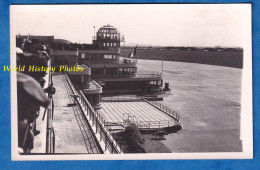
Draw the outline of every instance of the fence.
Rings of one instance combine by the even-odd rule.
[[[179,124],[174,121],[170,120],[151,121],[140,121],[139,120],[131,122],[133,123],[141,130],[155,130],[163,128],[172,127],[177,125]],[[127,123],[123,122],[104,122],[107,124],[111,124],[115,123],[117,124],[124,125]]]
[[[143,101],[148,103],[167,114],[168,115],[174,118],[174,120],[168,120],[150,121],[142,121],[138,120],[135,116],[133,116],[128,113],[126,114],[129,114],[128,118],[131,122],[135,123],[138,128],[143,129],[158,129],[162,128],[171,127],[180,124],[180,118],[179,114],[175,111],[157,102],[153,101],[149,101],[143,98],[135,96],[124,96],[126,97],[120,96],[121,97],[117,96],[118,97],[104,97],[103,96],[102,101],[107,102],[132,102],[141,102]],[[115,122],[122,125],[123,125],[126,123],[124,122]],[[125,120],[125,115],[123,115],[123,120]],[[130,119],[131,117],[131,121]]]
[[[104,150],[106,151],[107,150],[111,153],[120,153],[122,152],[120,147],[118,143],[114,140],[108,126],[104,126],[106,125],[106,121],[101,114],[98,114],[93,108],[82,92],[83,91],[79,90],[77,86],[73,84],[72,80],[69,77],[69,75],[65,74],[65,76],[73,92],[79,96],[78,101],[87,118],[88,116],[90,125],[92,122],[92,126],[94,126],[96,130],[94,133],[99,133],[100,137],[100,139],[99,140],[104,142],[105,146]]]
[[[161,104],[156,101],[149,101],[145,99],[142,99],[145,101],[149,103],[160,110],[164,112],[178,121],[179,124],[180,122],[180,115],[175,111]]]
[[[49,93],[48,95],[49,101],[49,105],[47,109],[46,107],[43,117],[43,121],[47,110],[47,124],[46,141],[46,153],[55,153],[55,134],[54,129],[52,125],[52,121],[54,116],[54,102],[52,96],[53,95]],[[53,86],[52,79],[52,75],[50,70],[49,75],[49,86]],[[50,63],[49,66],[51,65]]]
[[[97,78],[105,78],[103,77],[108,78],[139,78],[146,79],[155,78],[159,79],[157,78],[162,78],[162,74],[159,72],[154,73],[150,73],[148,72],[144,73],[126,72],[128,73],[120,74],[105,74],[107,75],[101,74],[93,74],[92,77]]]

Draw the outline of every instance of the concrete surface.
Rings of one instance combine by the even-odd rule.
[[[165,136],[166,140],[162,142],[173,152],[235,152],[242,151],[242,146],[240,138],[240,116],[241,94],[241,83],[242,69],[233,68],[200,64],[186,63],[167,61],[163,61],[164,68],[163,79],[170,83],[171,92],[160,95],[165,98],[161,103],[178,112],[181,116],[182,127],[183,129],[177,133],[173,133]],[[142,60],[138,60],[138,71],[162,71],[162,61]]]

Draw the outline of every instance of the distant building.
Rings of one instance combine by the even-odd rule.
[[[18,35],[18,37],[19,37],[30,40],[30,41],[34,40],[34,39],[39,41],[40,42],[44,44],[53,44],[54,42],[54,35],[52,36],[40,36],[36,35],[38,36],[28,35]]]

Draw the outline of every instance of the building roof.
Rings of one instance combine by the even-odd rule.
[[[102,27],[98,30],[98,33],[102,33],[103,35],[103,33],[114,34],[120,34],[120,33],[117,28],[114,27],[108,24],[109,25],[106,25]]]

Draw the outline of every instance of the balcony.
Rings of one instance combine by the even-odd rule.
[[[144,80],[148,81],[153,80],[162,80],[162,74],[159,72],[141,72],[139,73],[118,74],[114,74],[108,75],[110,74],[102,75],[92,75],[92,78],[96,80],[102,80],[107,82],[112,81],[136,81],[140,80],[140,81]]]

